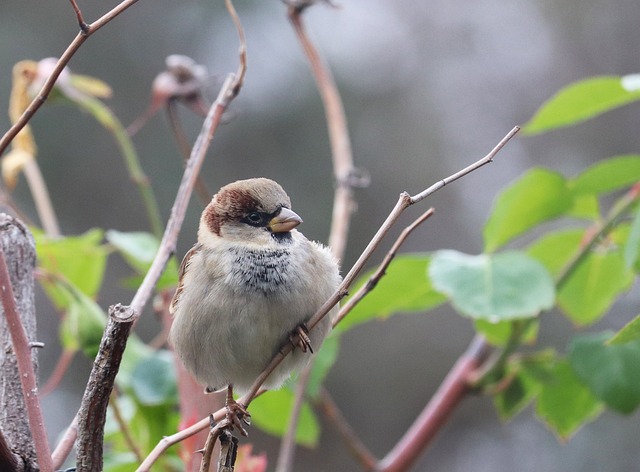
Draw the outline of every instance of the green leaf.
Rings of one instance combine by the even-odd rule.
[[[307,388],[307,395],[312,398],[317,397],[321,388],[325,378],[337,359],[339,351],[339,342],[340,336],[333,331],[324,341],[319,351],[314,357],[312,361],[313,365],[309,382]]]
[[[597,221],[600,216],[600,208],[597,196],[588,194],[573,194],[573,205],[567,212],[566,216],[582,219]]]
[[[628,342],[640,340],[640,314],[628,323],[610,339],[606,343],[612,345],[617,344],[623,344]]]
[[[640,206],[636,211],[632,222],[630,231],[624,244],[624,259],[626,266],[630,268],[635,267],[638,260],[638,255],[640,251]]]
[[[579,325],[591,324],[601,318],[608,310],[620,294],[630,288],[633,281],[633,272],[626,266],[623,258],[619,251],[611,250],[605,252],[592,252],[582,261],[558,291],[558,304],[566,315],[574,322]]]
[[[119,252],[130,267],[139,275],[125,279],[125,286],[134,289],[138,287],[142,281],[144,275],[148,271],[159,248],[159,241],[153,234],[145,232],[122,232],[115,230],[108,230],[105,235],[106,239]],[[170,288],[176,286],[178,282],[178,266],[175,258],[171,258],[157,284],[158,289]]]
[[[525,134],[531,135],[579,123],[615,108],[631,103],[640,99],[640,91],[635,87],[630,85],[632,76],[621,77],[617,76],[599,76],[579,81],[569,85],[562,89],[540,107],[528,123],[522,127]]]
[[[432,287],[431,283],[426,275],[431,256],[426,254],[415,254],[413,255],[400,255],[395,258],[387,269],[386,274],[369,294],[363,298],[360,302],[336,328],[337,332],[343,332],[358,324],[374,319],[382,319],[399,312],[423,312],[441,304],[447,299]],[[356,293],[359,288],[366,283],[375,270],[372,270],[361,277],[355,285],[352,294]]]
[[[288,389],[285,388],[280,390],[270,391],[263,395],[257,398],[252,402],[250,411],[251,415],[252,423],[264,431],[275,436],[282,437],[287,430],[290,414],[294,401],[294,394]],[[320,432],[320,427],[316,418],[312,410],[308,404],[304,402],[299,417],[298,428],[296,432],[296,442],[307,447],[316,447]]]
[[[504,346],[509,340],[513,327],[513,321],[501,321],[496,323],[492,323],[482,319],[475,320],[475,325],[477,332],[483,335],[486,341],[495,346]],[[539,328],[539,322],[535,321],[528,324],[522,338],[522,343],[531,344],[536,340]]]
[[[557,362],[549,372],[550,378],[542,384],[542,388],[538,396],[536,411],[537,415],[562,439],[568,439],[584,424],[596,418],[602,410],[602,405],[598,400],[576,375],[567,360]]]
[[[572,195],[568,188],[564,177],[558,173],[544,168],[535,168],[528,171],[521,177],[501,192],[494,203],[493,210],[486,223],[483,231],[485,248],[486,252],[491,252],[518,236],[541,223],[565,214],[572,209],[573,205]]]
[[[604,160],[589,167],[568,182],[569,188],[576,194],[600,194],[614,191],[629,187],[640,180],[640,155],[623,155]]]
[[[80,349],[91,359],[95,357],[98,352],[104,329],[106,325],[106,315],[98,305],[90,298],[74,286],[68,283],[64,289],[57,292],[59,294],[64,294],[65,299],[64,304],[67,308],[66,313],[60,327],[60,335],[61,343],[65,349],[74,351]]]
[[[569,356],[571,365],[579,378],[588,385],[592,392],[614,410],[628,415],[635,410],[640,403],[640,341],[636,340],[621,344],[604,344],[612,336],[609,332],[579,336],[571,343]]]
[[[526,250],[527,254],[541,262],[554,277],[558,276],[565,266],[579,250],[580,246],[585,234],[585,229],[564,229],[553,232],[547,233],[532,244]]]
[[[436,289],[448,295],[456,309],[463,314],[476,319],[482,319],[492,322],[535,317],[541,310],[549,309],[554,304],[554,285],[547,271],[540,263],[520,252],[513,251],[496,254],[469,255],[450,250],[436,252],[429,269],[429,274]]]
[[[152,355],[141,360],[135,367],[131,380],[132,391],[140,403],[147,406],[153,406],[170,404],[174,404],[177,400],[177,392],[176,377],[174,369],[172,356],[170,352],[165,350],[157,350]]]
[[[40,231],[34,231],[38,256],[38,264],[48,272],[62,276],[89,297],[95,298],[101,286],[104,275],[108,253],[107,248],[101,244],[103,236],[103,231],[99,229],[92,229],[81,235],[58,238],[49,238]],[[52,286],[51,281],[45,278],[43,282],[43,286],[57,308],[64,309],[64,299]]]

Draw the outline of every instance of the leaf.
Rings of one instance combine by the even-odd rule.
[[[569,358],[573,369],[581,380],[587,384],[593,393],[610,407],[620,413],[629,414],[633,412],[640,403],[640,339],[621,344],[605,344],[605,341],[611,337],[610,331],[596,334],[581,336],[573,340],[570,347]]]
[[[483,233],[484,237],[485,251],[492,252],[509,241],[541,223],[565,214],[573,208],[572,194],[567,187],[564,177],[558,173],[544,168],[535,168],[530,170],[500,193],[494,203],[493,209],[485,225]]]
[[[101,244],[103,236],[103,230],[95,228],[79,236],[70,236],[59,238],[49,238],[40,231],[34,231],[39,265],[50,273],[61,275],[71,284],[76,287],[86,295],[92,298],[96,297],[101,286],[104,275],[108,253],[107,248]],[[65,300],[56,291],[45,278],[43,282],[43,286],[58,309],[63,309]]]
[[[496,254],[469,255],[450,250],[436,252],[429,269],[429,274],[436,289],[448,295],[458,311],[467,316],[492,322],[535,317],[540,311],[551,308],[554,302],[554,288],[553,283],[546,269],[540,263],[520,252],[513,251]]]
[[[482,319],[475,320],[475,325],[477,332],[483,335],[486,341],[495,346],[504,346],[509,339],[513,328],[513,321],[501,321],[496,323],[492,323]],[[522,337],[522,343],[531,344],[536,340],[539,328],[539,321],[529,323]]]
[[[312,361],[313,365],[307,389],[307,395],[312,398],[317,397],[321,388],[325,378],[337,359],[339,351],[339,335],[334,332],[329,335],[324,341],[319,351],[314,357]]]
[[[629,187],[640,180],[640,155],[621,155],[604,160],[589,167],[568,182],[569,188],[576,194],[600,194],[614,191]]]
[[[152,406],[172,404],[177,401],[177,392],[176,377],[171,352],[164,350],[158,350],[151,355],[141,360],[135,367],[131,380],[132,391],[140,403],[147,406]]]
[[[574,322],[579,325],[588,325],[598,320],[606,313],[617,298],[619,294],[629,289],[633,281],[633,272],[626,266],[623,258],[619,251],[610,250],[606,252],[592,252],[582,261],[558,291],[558,304],[566,315]]]
[[[527,254],[542,263],[553,276],[558,276],[564,267],[578,251],[585,234],[585,230],[577,228],[573,229],[569,228],[547,233],[532,244],[526,250]]]
[[[598,400],[576,375],[567,360],[558,361],[549,371],[550,378],[542,384],[542,388],[538,396],[536,407],[536,414],[562,439],[568,439],[585,423],[594,420],[602,411],[602,405]]]
[[[140,276],[136,276],[125,279],[125,285],[129,288],[135,289],[141,284],[143,276],[148,271],[159,248],[159,241],[153,234],[145,232],[122,232],[115,230],[108,230],[105,235],[108,242],[115,247],[125,260],[130,267],[137,272]],[[169,261],[164,271],[157,284],[157,288],[160,289],[175,287],[178,282],[178,264],[173,256]]]
[[[294,394],[288,389],[284,388],[279,390],[269,392],[257,398],[252,402],[250,411],[253,425],[254,424],[264,431],[275,436],[282,437],[287,430],[290,414],[294,401]],[[313,412],[307,403],[304,403],[301,410],[296,435],[296,443],[311,447],[316,447],[320,432],[320,427],[316,418]]]
[[[522,127],[525,134],[531,135],[579,123],[621,106],[631,103],[640,99],[640,91],[634,87],[627,86],[629,77],[609,76],[602,76],[588,78],[569,85],[562,89],[541,106],[528,123]]]
[[[610,339],[606,343],[610,345],[619,344],[623,344],[628,342],[640,340],[640,314],[628,323]]]
[[[374,319],[382,319],[399,312],[423,312],[441,304],[446,300],[444,296],[435,290],[426,275],[431,256],[426,254],[414,254],[412,255],[400,255],[395,258],[387,269],[386,274],[369,294],[363,298],[360,302],[336,328],[337,332],[343,332],[358,324]],[[361,277],[354,285],[353,294],[366,283],[375,270],[372,270]]]

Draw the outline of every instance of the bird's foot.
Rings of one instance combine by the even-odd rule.
[[[289,340],[294,347],[298,347],[303,353],[309,352],[313,354],[313,350],[309,336],[309,331],[306,324],[302,323],[293,331],[289,335]]]
[[[251,423],[250,418],[251,416],[244,405],[232,399],[231,400],[227,399],[226,406],[226,420],[230,429],[237,428],[243,436],[247,437],[249,435],[243,425],[250,425]]]

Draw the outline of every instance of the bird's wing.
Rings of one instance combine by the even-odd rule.
[[[175,314],[180,296],[183,290],[184,286],[184,277],[187,272],[191,258],[194,255],[201,249],[202,245],[200,244],[196,244],[186,253],[181,263],[179,268],[178,279],[178,286],[171,302],[169,309],[170,314]]]

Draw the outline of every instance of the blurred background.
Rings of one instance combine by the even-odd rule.
[[[369,172],[372,185],[355,193],[358,205],[343,266],[349,268],[405,189],[413,194],[485,155],[514,125],[526,122],[543,101],[569,82],[596,75],[620,75],[640,71],[640,6],[636,0],[488,0],[473,2],[434,0],[337,0],[340,8],[316,7],[304,14],[308,30],[332,69],[345,102],[356,166]],[[321,100],[279,0],[235,2],[248,38],[248,71],[244,88],[232,107],[232,119],[218,131],[201,174],[212,192],[234,179],[264,175],[283,184],[304,222],[302,230],[309,238],[327,241],[332,199],[330,151]],[[327,386],[364,443],[380,458],[392,447],[426,403],[473,335],[472,323],[445,307],[422,315],[400,316],[363,326],[345,336],[338,362],[328,377]],[[153,1],[141,1],[86,41],[69,65],[74,72],[98,77],[110,84],[115,92],[108,104],[126,126],[148,106],[151,80],[164,68],[165,56],[184,53],[206,66],[217,81],[237,68],[237,36],[222,1]],[[627,418],[608,412],[578,432],[569,442],[562,444],[527,410],[509,424],[501,424],[489,399],[471,398],[465,400],[414,470],[479,471],[636,471],[640,460],[637,436],[639,413]],[[482,252],[482,227],[499,190],[532,166],[546,166],[571,176],[602,158],[640,151],[640,106],[629,106],[578,126],[535,137],[518,137],[501,152],[495,162],[439,192],[418,208],[410,209],[371,263],[379,261],[401,228],[432,204],[437,214],[403,247],[405,252],[450,248],[470,253]],[[111,136],[75,108],[45,105],[31,122],[39,148],[39,160],[65,235],[78,234],[94,227],[126,231],[147,230],[145,213]],[[78,30],[69,2],[38,2],[31,0],[2,0],[0,14],[0,111],[8,108],[12,65],[18,61],[61,55]],[[144,168],[152,182],[166,220],[182,174],[182,161],[164,114],[158,114],[133,139]],[[53,442],[77,410],[91,363],[79,355],[57,392],[44,399],[44,410]],[[325,425],[318,450],[298,449],[296,470],[315,471],[354,470],[358,468],[329,426]],[[48,352],[41,356],[41,379],[47,379],[57,357],[57,316],[43,300],[37,327]],[[544,314],[540,343],[563,351],[574,326],[555,313]],[[619,328],[638,312],[640,294],[635,286],[594,329]],[[98,299],[103,307],[132,298],[116,280],[130,271],[115,257],[108,266],[109,281]],[[193,199],[178,243],[178,258],[193,244],[202,205]],[[252,428],[250,440],[275,463],[279,441]],[[89,23],[115,5],[117,1],[79,3]],[[23,179],[14,194],[22,209],[35,221],[36,213]],[[150,312],[135,329],[148,340],[160,329]],[[186,111],[181,114],[191,140],[199,131],[201,119]],[[10,123],[4,111],[0,116],[0,128],[4,132]],[[212,80],[210,99],[214,99],[218,85]]]

